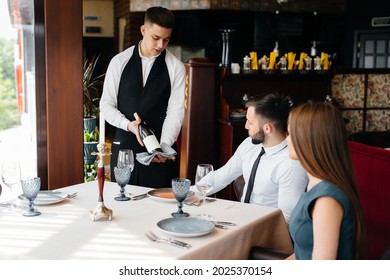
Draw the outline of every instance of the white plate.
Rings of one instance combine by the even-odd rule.
[[[179,217],[175,218],[170,218],[159,221],[157,225],[162,232],[175,236],[182,237],[193,237],[205,235],[213,231],[215,227],[214,223],[208,220],[190,217]]]
[[[36,205],[48,205],[58,203],[66,199],[67,198],[67,194],[62,192],[56,191],[40,191],[37,196],[33,203]],[[23,201],[28,202],[28,199],[23,195],[25,194],[22,194],[17,197]]]
[[[152,190],[147,193],[150,198],[160,201],[169,202],[176,202],[176,200],[172,190],[172,188],[162,188],[158,189]],[[189,191],[188,195],[187,193],[187,198],[193,196],[195,192]]]

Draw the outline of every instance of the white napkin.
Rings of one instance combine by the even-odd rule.
[[[156,153],[150,154],[147,152],[141,152],[143,153],[138,153],[136,154],[136,158],[138,162],[144,165],[149,165],[154,157]],[[177,155],[176,151],[165,143],[163,143],[162,142],[161,147],[163,151],[164,152],[160,153],[163,157],[168,157],[175,156]]]

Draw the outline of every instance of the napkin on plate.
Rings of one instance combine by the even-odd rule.
[[[136,156],[137,161],[144,165],[149,165],[156,153],[150,154],[147,152],[143,152],[141,153],[137,153]],[[160,153],[163,157],[169,157],[174,156],[177,154],[176,151],[165,143],[161,143],[161,148],[163,151],[164,152]]]

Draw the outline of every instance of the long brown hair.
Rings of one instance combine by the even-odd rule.
[[[348,143],[348,139],[344,121],[338,109],[333,105],[329,103],[307,103],[294,108],[291,112],[289,118],[289,123],[290,137],[296,153],[299,160],[306,171],[313,176],[330,183],[344,191],[351,202],[351,209],[353,213],[354,221],[354,235],[355,259],[363,258],[365,239],[365,230],[363,216],[354,175],[352,162]]]

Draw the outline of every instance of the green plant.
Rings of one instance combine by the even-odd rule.
[[[88,182],[93,181],[97,179],[97,165],[98,161],[96,161],[92,164],[84,164],[84,182]]]
[[[87,59],[84,63],[83,70],[83,105],[84,117],[93,117],[93,116],[97,117],[99,112],[99,103],[101,96],[103,81],[103,77],[105,73],[95,77],[93,76],[96,65],[100,55],[96,57],[94,57],[90,60]]]
[[[99,132],[97,127],[96,126],[94,131],[89,132],[86,130],[84,130],[84,142],[97,142],[99,139]]]

